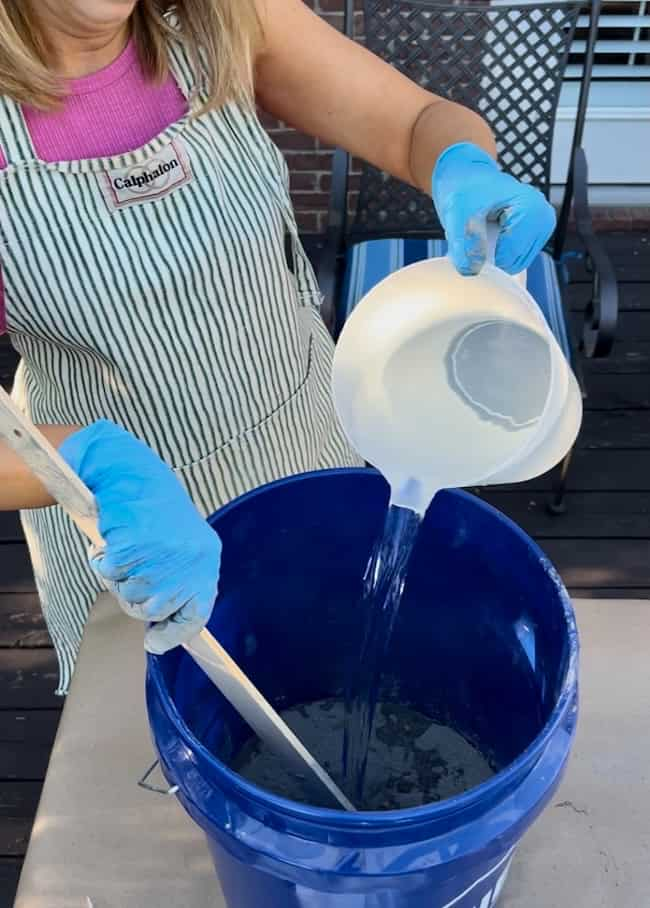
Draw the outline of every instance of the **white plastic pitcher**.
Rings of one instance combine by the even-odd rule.
[[[525,288],[522,276],[513,278],[490,263],[475,277],[459,276],[448,257],[415,263],[394,273],[373,288],[357,305],[343,328],[335,354],[333,372],[333,398],[345,432],[358,453],[382,472],[391,485],[393,503],[423,513],[438,489],[517,482],[536,477],[556,465],[573,446],[582,419],[582,398],[576,379],[539,308]]]

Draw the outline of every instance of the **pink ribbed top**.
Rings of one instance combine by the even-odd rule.
[[[129,44],[113,63],[97,72],[69,83],[69,94],[61,111],[46,113],[25,107],[24,114],[37,157],[46,162],[59,162],[117,155],[134,150],[146,144],[185,114],[188,104],[172,75],[160,86],[153,85],[144,79],[133,42]],[[0,334],[6,330],[2,284],[0,271]],[[0,169],[7,167],[6,158],[0,146]]]

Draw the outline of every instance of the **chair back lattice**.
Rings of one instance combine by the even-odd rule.
[[[582,2],[491,4],[483,2],[441,3],[430,0],[364,0],[366,45],[375,53],[424,88],[476,110],[488,121],[496,136],[502,167],[519,179],[534,184],[548,196],[553,133],[560,92]],[[362,173],[358,203],[349,238],[354,241],[380,236],[442,235],[442,230],[428,196],[368,165]]]

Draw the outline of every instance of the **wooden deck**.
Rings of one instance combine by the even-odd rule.
[[[573,593],[612,598],[631,597],[650,599],[650,232],[610,233],[605,238],[620,281],[621,310],[617,343],[612,356],[606,361],[588,364],[585,369],[588,392],[584,427],[569,482],[568,515],[552,518],[545,509],[549,484],[547,477],[512,491],[491,491],[483,496],[511,516],[540,541]],[[0,908],[11,908],[18,877],[58,721],[61,703],[53,694],[56,681],[55,657],[41,619],[25,547],[15,515],[0,515]],[[572,265],[578,284],[573,287],[571,300],[577,327],[588,289],[586,274],[579,263]],[[7,363],[0,351],[0,376]]]

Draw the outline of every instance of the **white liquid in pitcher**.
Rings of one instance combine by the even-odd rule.
[[[424,513],[436,489],[458,487],[480,482],[521,452],[535,437],[546,405],[552,376],[552,362],[548,342],[542,334],[514,322],[491,319],[479,322],[460,318],[436,324],[406,341],[388,361],[383,372],[383,392],[387,410],[382,419],[382,426],[391,428],[379,440],[375,437],[370,445],[364,445],[362,438],[354,439],[358,449],[374,451],[376,464],[391,482],[395,476],[413,480],[422,488],[426,499],[412,506]]]

